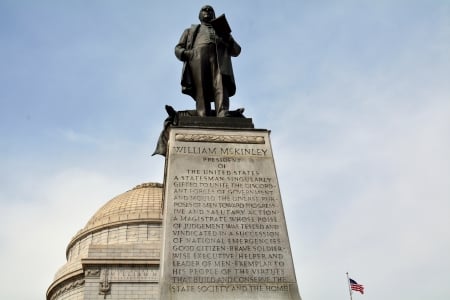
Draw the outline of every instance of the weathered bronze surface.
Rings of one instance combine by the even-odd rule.
[[[207,5],[201,8],[199,15],[200,24],[193,25],[185,30],[175,48],[175,54],[177,58],[183,62],[182,76],[181,81],[182,89],[182,93],[189,95],[196,101],[196,114],[201,117],[206,116],[229,117],[229,98],[235,94],[236,88],[232,66],[231,57],[235,57],[240,54],[241,48],[231,35],[231,30],[224,14],[216,19],[214,10],[211,6]],[[211,102],[214,102],[215,110],[211,110]]]

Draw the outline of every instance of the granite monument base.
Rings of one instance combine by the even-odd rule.
[[[161,299],[186,300],[264,299],[279,300],[285,299],[300,300],[292,259],[288,236],[268,131],[252,129],[209,129],[174,127],[170,129],[166,159],[164,200],[163,247],[161,261],[161,271],[160,290]]]

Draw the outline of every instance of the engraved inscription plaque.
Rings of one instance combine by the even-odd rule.
[[[300,299],[296,281],[289,242],[268,131],[264,130],[237,130],[173,128],[170,132],[165,179],[163,252],[161,263],[161,299],[296,299]]]

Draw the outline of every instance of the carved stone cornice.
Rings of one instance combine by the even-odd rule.
[[[85,277],[87,278],[92,277],[100,277],[100,274],[101,270],[99,269],[86,269],[85,273]]]
[[[55,289],[55,292],[51,295],[49,299],[52,300],[56,298],[60,295],[70,291],[71,290],[79,287],[84,285],[85,281],[84,278],[81,278],[77,279],[65,282]]]
[[[203,134],[176,134],[175,140],[182,142],[198,142],[221,143],[227,143],[250,144],[264,144],[266,139],[262,136],[256,136],[234,135],[225,135]]]

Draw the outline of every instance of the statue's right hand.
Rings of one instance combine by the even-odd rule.
[[[193,54],[193,50],[185,50],[183,53],[183,57],[184,61],[188,61],[192,59]]]

